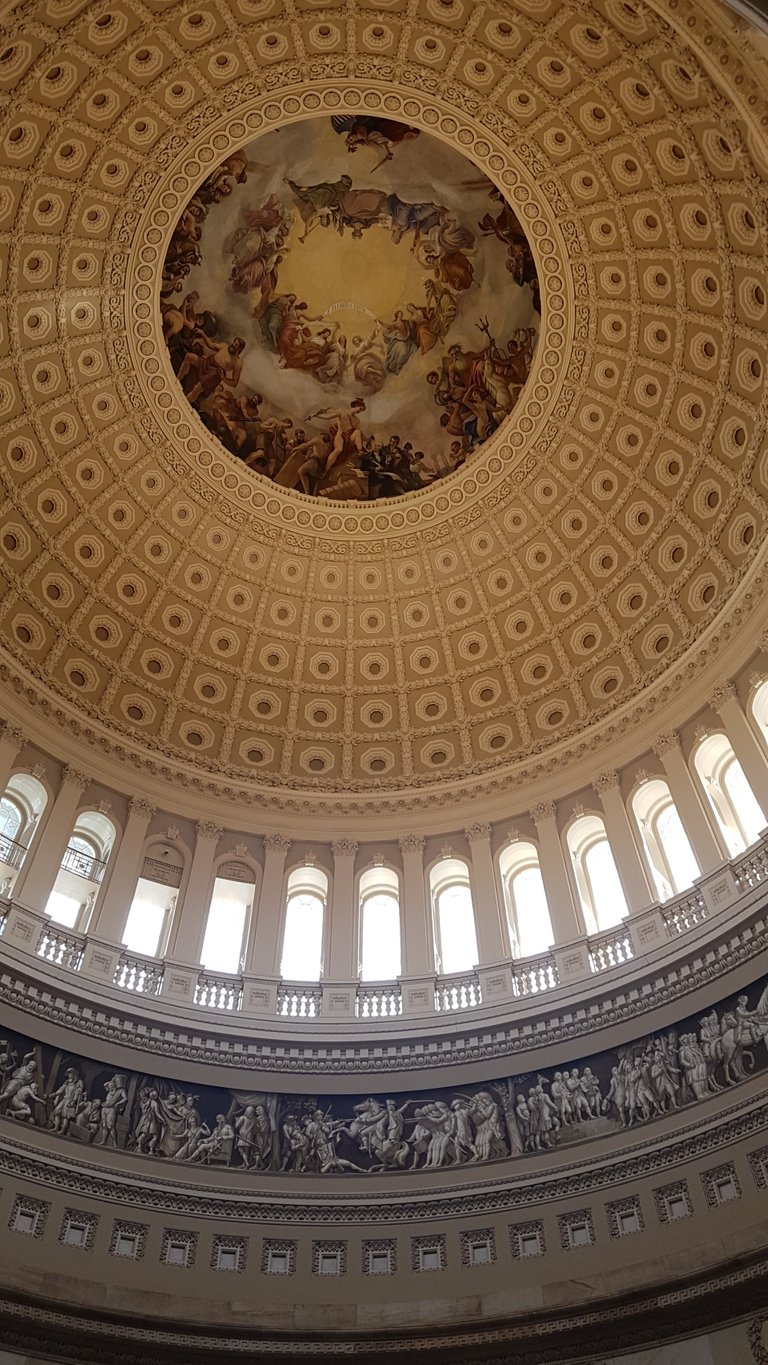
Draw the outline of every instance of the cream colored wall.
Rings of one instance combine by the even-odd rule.
[[[611,1358],[605,1361],[605,1365],[753,1365],[756,1359],[748,1342],[748,1325],[741,1324],[723,1331],[660,1347]]]

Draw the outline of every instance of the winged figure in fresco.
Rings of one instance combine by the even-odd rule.
[[[375,172],[380,166],[393,159],[393,148],[402,143],[416,138],[420,135],[419,130],[394,120],[368,115],[351,115],[347,116],[332,116],[331,121],[335,133],[344,136],[347,150],[352,154],[360,147],[372,147],[382,154],[370,173]]]

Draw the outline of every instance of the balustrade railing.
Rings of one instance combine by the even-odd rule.
[[[435,1008],[437,1012],[447,1012],[458,1011],[476,1007],[482,1004],[482,994],[479,981],[474,973],[438,979],[435,989]]]
[[[600,973],[630,961],[635,957],[635,948],[632,941],[630,929],[627,925],[621,925],[598,936],[591,936],[588,941],[588,947],[590,966],[593,973]]]
[[[37,941],[36,954],[46,961],[76,972],[81,970],[85,947],[85,939],[81,936],[65,932],[52,924],[44,927]]]
[[[286,1018],[300,1018],[305,1019],[316,1018],[320,1015],[322,995],[321,985],[280,983],[277,993],[277,1005],[276,1012],[279,1017]]]
[[[521,997],[555,989],[560,984],[556,961],[550,954],[540,958],[521,961],[515,964],[513,968],[513,991],[516,996]]]
[[[239,977],[214,976],[203,972],[196,985],[194,998],[195,1004],[214,1009],[233,1011],[240,1011],[242,1003],[242,984]]]
[[[164,976],[164,964],[155,959],[143,958],[125,952],[120,958],[114,974],[113,984],[123,989],[149,995],[158,995],[162,987]]]
[[[394,1017],[402,1014],[402,998],[401,989],[398,983],[385,983],[379,984],[367,983],[357,988],[355,1015],[362,1018],[371,1018]]]
[[[39,913],[29,911],[0,896],[0,933],[4,944],[29,952],[61,970],[77,973],[85,968],[92,981],[105,969],[109,975],[103,983],[141,995],[172,999],[180,970],[169,973],[167,963],[114,946],[113,966],[103,968],[105,944],[97,938],[92,946],[87,935],[78,934]],[[645,938],[644,922],[662,924],[666,940],[676,942],[706,922],[713,923],[718,919],[708,902],[720,891],[719,874],[710,879],[665,903],[584,940],[591,973],[601,975],[619,969],[640,955]],[[191,986],[195,1005],[202,1009],[238,1013],[243,1011],[244,977],[213,973],[193,968]],[[510,962],[512,996],[519,1000],[561,987],[556,948],[545,954]],[[433,980],[431,1007],[437,1015],[473,1010],[483,1005],[481,978],[477,970]],[[396,982],[359,983],[355,997],[355,1018],[362,1020],[397,1020],[403,1017],[405,988]],[[279,982],[276,992],[275,1015],[286,1020],[320,1019],[323,993],[332,983]],[[768,890],[768,837],[730,863],[730,887],[735,882],[742,896],[764,884]],[[755,898],[744,904],[749,911]],[[735,904],[732,893],[727,906]],[[652,947],[659,941],[651,936]]]
[[[0,864],[16,869],[20,868],[27,850],[27,848],[5,835],[0,835]]]
[[[661,907],[661,913],[668,935],[672,938],[689,931],[703,922],[709,917],[709,911],[705,900],[701,892],[697,889],[693,889],[690,893],[680,896]]]
[[[105,862],[76,848],[68,846],[63,854],[60,865],[62,869],[70,872],[91,882],[100,883],[103,878],[106,867]]]
[[[735,879],[740,892],[746,890],[768,880],[768,850],[764,843],[760,843],[732,862],[732,866]]]

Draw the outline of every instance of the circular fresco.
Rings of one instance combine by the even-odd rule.
[[[176,226],[165,258],[161,294],[163,332],[181,389],[206,426],[235,457],[284,488],[324,498],[366,500],[392,497],[428,486],[469,460],[513,409],[528,375],[536,342],[540,304],[534,260],[521,224],[499,191],[467,158],[428,134],[390,119],[347,116],[294,124],[264,136],[227,158],[196,190]]]

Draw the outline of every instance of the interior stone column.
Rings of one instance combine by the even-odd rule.
[[[654,749],[662,763],[671,795],[701,871],[705,875],[721,866],[726,856],[720,844],[704,803],[682,752],[680,737],[677,732],[669,731],[660,735]]]
[[[480,965],[498,964],[509,956],[508,936],[504,932],[503,919],[491,848],[491,824],[477,823],[464,830],[469,844],[472,862],[472,887],[479,960]]]
[[[282,942],[282,928],[284,921],[283,887],[286,857],[292,841],[282,834],[268,834],[263,838],[264,856],[264,869],[256,912],[246,958],[246,971],[259,977],[272,978],[279,977]]]
[[[606,832],[630,913],[645,909],[657,899],[651,885],[634,838],[628,814],[621,793],[618,772],[610,771],[601,775],[593,785],[593,789],[600,799],[603,809]]]
[[[6,724],[0,734],[0,797],[4,792],[12,773],[17,756],[26,743],[26,737],[20,729]]]
[[[172,957],[178,962],[188,964],[199,963],[212,889],[213,865],[218,843],[223,833],[223,829],[210,821],[199,821],[196,826],[196,840],[192,864],[185,894],[181,902],[174,934]]]
[[[359,975],[358,946],[359,937],[358,910],[354,889],[355,858],[358,851],[358,843],[348,839],[340,839],[333,842],[334,872],[327,942],[328,946],[327,961],[323,974],[325,981],[347,983],[357,980]]]
[[[584,932],[568,873],[556,819],[556,808],[554,802],[543,802],[534,807],[530,813],[537,830],[541,872],[548,903],[552,928],[556,944],[568,943],[582,936]]]
[[[400,838],[399,845],[403,860],[403,890],[404,912],[401,917],[403,928],[402,963],[402,978],[417,978],[433,975],[435,970],[433,937],[431,922],[431,909],[428,901],[423,862],[425,839],[420,835],[408,835]]]
[[[140,871],[141,854],[149,825],[156,812],[155,807],[140,798],[133,797],[129,802],[127,822],[115,854],[112,867],[109,873],[109,883],[101,905],[89,930],[89,934],[100,937],[110,943],[121,944]]]
[[[62,774],[61,784],[50,810],[33,854],[27,856],[14,886],[14,898],[29,910],[43,912],[54,885],[75,821],[82,794],[90,783],[90,777],[67,765]]]
[[[722,718],[727,736],[759,805],[768,824],[768,765],[764,749],[754,732],[739,702],[735,686],[732,682],[727,682],[717,688],[710,699],[710,704]]]

